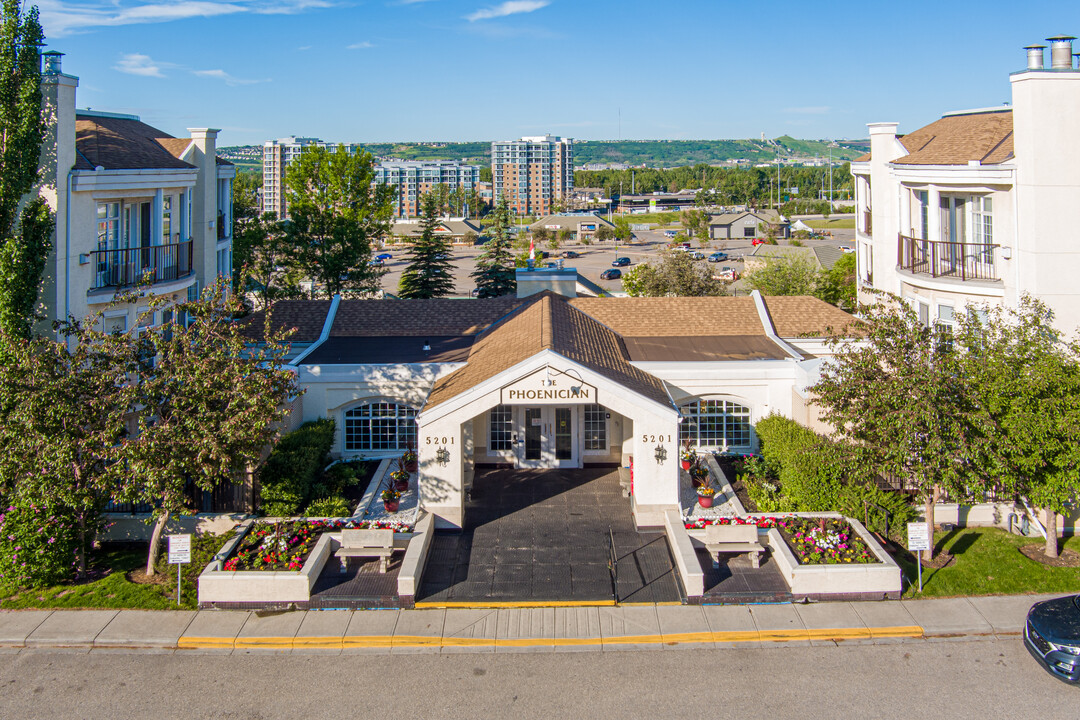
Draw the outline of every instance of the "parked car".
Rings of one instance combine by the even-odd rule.
[[[600,274],[600,278],[604,280],[613,280],[621,278],[622,272],[618,269],[613,268],[605,270]]]
[[[756,246],[766,244],[766,239],[756,238],[752,240],[752,246]]]
[[[570,259],[579,258],[581,257],[580,253],[571,250],[567,250],[562,253],[562,257]]]
[[[1038,602],[1028,611],[1024,634],[1024,643],[1031,655],[1053,676],[1067,683],[1080,685],[1080,594]]]
[[[382,253],[375,256],[375,259],[378,260],[384,261],[392,259],[392,255],[389,253]]]
[[[666,230],[664,231],[663,232],[664,236],[668,238],[672,238],[676,237],[677,233],[677,231],[673,230]]]
[[[618,267],[627,266],[631,265],[631,259],[628,257],[617,257],[612,263],[612,267]]]
[[[844,253],[851,253],[856,252],[854,248],[850,246],[839,246],[839,249]]]
[[[691,259],[696,261],[705,259],[706,255],[700,251],[690,251],[689,255]]]
[[[470,296],[474,298],[476,298],[480,296],[481,288],[477,287],[474,287],[470,292]]]
[[[719,279],[733,282],[738,280],[738,274],[735,269],[729,266],[723,266],[715,276]]]
[[[717,251],[708,256],[707,261],[713,263],[723,261],[728,259],[728,254],[724,252]]]
[[[369,261],[369,265],[372,266],[379,267],[384,266],[384,261],[378,257],[376,257]]]

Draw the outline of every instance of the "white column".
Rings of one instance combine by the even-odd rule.
[[[464,516],[463,493],[465,439],[460,421],[450,418],[441,418],[429,424],[421,425],[418,429],[418,445],[420,500],[422,509],[436,516],[436,526],[440,528],[459,528],[463,526]],[[440,461],[440,451],[445,451],[446,456]]]
[[[927,210],[928,220],[928,239],[935,242],[943,240],[941,224],[941,200],[940,189],[934,185],[930,185],[928,195],[928,206]]]
[[[159,188],[155,192],[152,203],[151,214],[151,236],[150,240],[152,246],[157,246],[163,244],[163,219],[164,215],[163,196],[163,191]]]
[[[911,189],[902,184],[899,186],[900,198],[900,206],[898,227],[901,234],[909,237],[913,235],[911,208]]]
[[[679,504],[679,453],[677,416],[663,417],[650,414],[634,415],[633,429],[634,435],[632,444],[634,457],[633,508],[636,523],[640,526],[658,526],[663,524],[663,512],[668,509],[677,508]],[[667,454],[662,461],[656,458],[658,446]]]

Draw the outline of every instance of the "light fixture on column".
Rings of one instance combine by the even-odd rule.
[[[654,456],[658,464],[663,464],[667,457],[667,452],[666,448],[662,445],[658,444],[655,449]]]
[[[444,466],[448,464],[450,459],[450,454],[448,450],[444,447],[439,447],[436,452],[436,461],[440,466]]]

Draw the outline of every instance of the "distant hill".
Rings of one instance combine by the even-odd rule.
[[[741,159],[754,163],[771,161],[779,154],[787,160],[828,157],[830,150],[834,161],[852,160],[865,152],[865,141],[800,140],[786,135],[772,140],[637,140],[613,141],[574,141],[574,165],[599,164],[620,164],[655,167],[676,167],[701,163],[712,164]],[[490,142],[456,143],[372,143],[364,147],[379,159],[422,160],[462,160],[484,165],[490,164]],[[261,165],[259,146],[233,146],[219,148],[218,155],[241,166],[256,169]]]

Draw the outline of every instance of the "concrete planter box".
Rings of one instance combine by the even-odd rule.
[[[200,575],[198,585],[198,596],[200,605],[208,605],[216,603],[240,603],[277,605],[285,603],[306,603],[310,601],[311,591],[327,563],[340,546],[341,533],[327,532],[320,537],[301,569],[297,571],[226,571],[222,569],[225,561],[255,522],[250,520],[242,525],[234,539],[227,543]],[[396,547],[407,548],[414,533],[395,533],[394,542]]]

